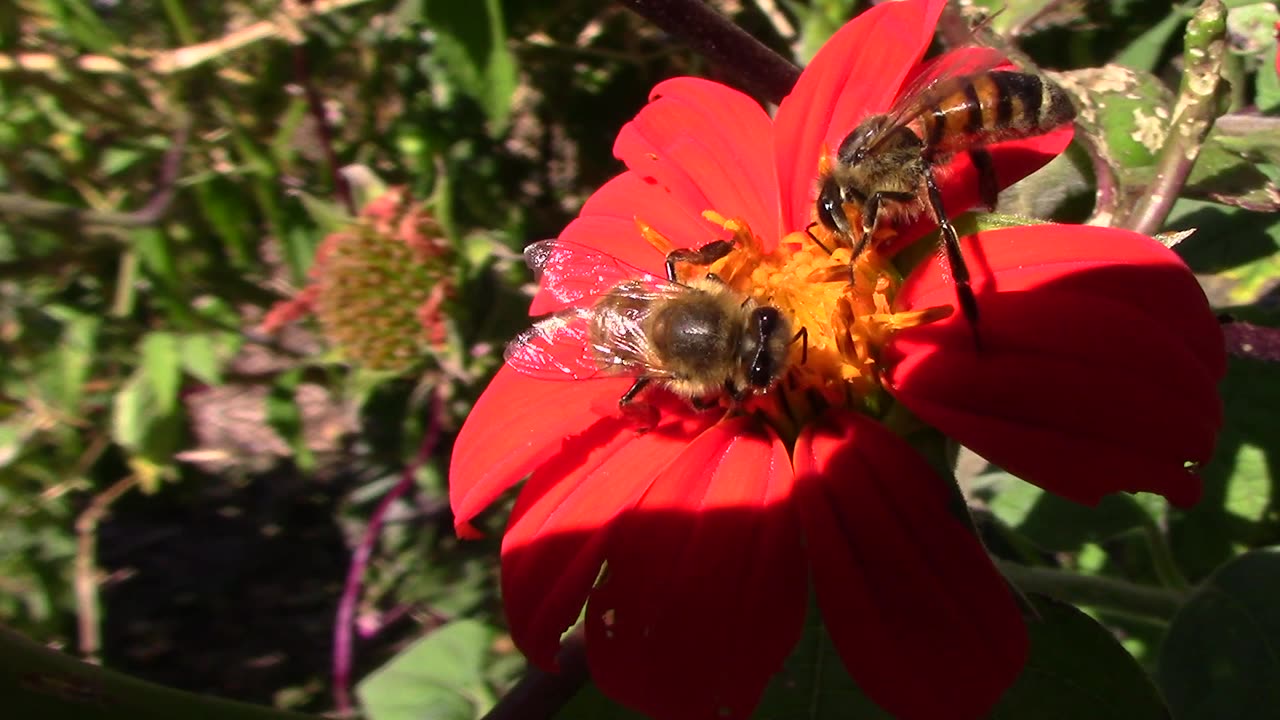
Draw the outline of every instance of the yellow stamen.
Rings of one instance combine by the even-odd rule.
[[[639,218],[634,218],[634,222],[638,229],[641,236],[664,256],[676,249],[675,245],[664,235],[650,225]]]
[[[830,405],[878,413],[885,399],[879,383],[878,355],[893,333],[947,317],[952,311],[950,305],[906,312],[894,312],[891,305],[902,280],[887,259],[870,247],[851,264],[851,249],[837,243],[817,242],[802,230],[783,237],[774,250],[766,253],[762,242],[742,218],[728,218],[708,209],[702,216],[732,235],[733,251],[706,268],[678,267],[681,280],[713,272],[737,292],[783,311],[796,330],[807,330],[806,348],[794,343],[788,372],[772,392],[753,400],[751,406],[764,412],[782,435],[792,437],[805,420]],[[675,245],[650,226],[637,219],[642,236],[662,253]]]

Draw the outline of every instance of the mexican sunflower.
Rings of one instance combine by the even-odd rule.
[[[786,377],[737,411],[698,410],[659,387],[639,396],[656,413],[646,426],[617,408],[631,377],[548,382],[503,366],[477,403],[456,440],[449,488],[459,534],[473,536],[472,518],[526,475],[502,542],[502,591],[513,640],[535,665],[554,670],[563,631],[584,617],[587,660],[594,683],[615,700],[658,718],[747,718],[799,639],[811,592],[846,670],[874,701],[900,718],[981,717],[1018,676],[1029,647],[1017,602],[982,547],[949,506],[947,483],[903,437],[902,416],[923,421],[1020,477],[1073,500],[1091,504],[1114,491],[1153,491],[1185,506],[1201,492],[1196,467],[1208,459],[1222,417],[1215,387],[1225,363],[1220,330],[1192,274],[1170,251],[1145,236],[1107,228],[1041,225],[986,231],[962,240],[980,307],[981,349],[954,305],[954,287],[934,254],[902,276],[890,260],[918,229],[887,237],[849,273],[849,249],[809,238],[821,159],[868,113],[883,112],[918,72],[944,0],[907,0],[877,5],[841,29],[814,59],[772,118],[750,98],[714,82],[687,77],[665,81],[618,137],[613,151],[628,168],[593,194],[559,241],[608,253],[640,273],[662,276],[666,251],[731,238],[735,250],[709,267],[736,291],[777,308],[808,336],[793,344]],[[1062,150],[1071,134],[1065,130],[992,148],[998,180],[1007,186]],[[531,313],[564,310],[563,298],[546,286],[594,281],[570,259],[548,267]],[[946,204],[954,213],[978,202],[974,170],[961,156],[941,175]]]

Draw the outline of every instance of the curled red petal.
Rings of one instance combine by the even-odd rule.
[[[795,502],[802,519],[818,605],[842,661],[858,685],[871,699],[901,720],[967,719],[983,717],[1020,673],[1028,653],[1028,638],[1016,602],[979,542],[948,507],[946,482],[903,440],[865,416],[841,412],[803,430],[795,445]]]
[[[477,532],[468,524],[479,512],[543,461],[555,453],[566,440],[587,430],[605,414],[601,410],[615,404],[633,381],[627,377],[574,382],[537,381],[523,375],[504,365],[477,402],[463,425],[454,447],[449,472],[450,501],[458,534],[473,537]]]
[[[1141,311],[1118,299],[1050,285],[1031,290],[980,294],[979,299],[982,350],[976,352],[968,324],[959,316],[897,333],[883,352],[887,384],[894,396],[920,418],[1010,472],[1065,497],[1093,505],[1110,492],[1143,490],[1160,493],[1179,505],[1193,504],[1200,495],[1200,478],[1186,466],[1207,463],[1223,419],[1215,378],[1184,342],[1184,337],[1148,320]]]
[[[945,0],[905,0],[877,5],[856,17],[830,38],[805,69],[792,92],[781,102],[776,117],[776,162],[781,194],[782,234],[806,227],[812,218],[819,159],[824,147],[833,151],[866,115],[887,110],[902,84],[927,49]]]
[[[659,471],[679,455],[715,419],[711,413],[691,414],[681,401],[662,405],[662,420],[650,431],[639,435],[627,421],[616,417],[603,420],[581,435],[566,441],[559,451],[535,471],[518,498],[502,543],[502,596],[513,639],[532,664],[553,671],[562,633],[576,621],[603,562],[607,526],[619,513],[635,505]]]
[[[1115,228],[1049,224],[1000,229],[963,238],[961,245],[978,294],[1048,287],[1108,298],[1128,305],[1141,312],[1146,321],[1180,337],[1214,379],[1223,377],[1227,363],[1220,326],[1193,274],[1175,253],[1145,235]],[[955,303],[954,287],[938,259],[914,267],[894,300],[899,309],[915,309]]]
[[[771,232],[778,224],[777,182],[772,162],[773,130],[769,117],[755,101],[740,92],[711,81],[685,77],[665,81],[653,89],[651,100],[619,133],[613,153],[639,176],[654,179],[685,207],[697,212],[712,209],[727,217],[742,217],[770,244],[775,241]]]
[[[606,575],[588,601],[586,621],[588,659],[593,679],[608,696],[650,715],[663,718],[748,718],[770,677],[777,672],[801,633],[807,593],[799,531],[789,503],[792,473],[786,449],[773,432],[747,417],[724,420],[695,440],[684,453],[657,476],[645,497],[617,520],[608,537]]]

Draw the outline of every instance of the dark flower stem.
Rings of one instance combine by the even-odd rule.
[[[1094,209],[1089,224],[1110,224],[1119,207],[1119,186],[1115,171],[1107,159],[1100,139],[1078,127],[1076,137],[1087,152],[1094,172],[1096,185]]]
[[[518,683],[497,702],[483,720],[540,720],[552,718],[575,696],[588,679],[583,631],[580,625],[564,639],[557,660],[560,669],[559,673],[549,673],[535,667],[530,667]]]
[[[1280,364],[1280,329],[1238,321],[1226,323],[1223,328],[1227,351],[1233,356]]]
[[[98,232],[153,226],[164,219],[177,193],[183,160],[191,130],[191,121],[184,117],[173,134],[169,147],[162,157],[154,192],[140,208],[130,211],[104,211],[72,206],[16,194],[0,193],[0,219],[18,221],[83,233]],[[124,240],[128,235],[117,233]],[[32,262],[24,259],[20,264]]]
[[[1031,567],[997,559],[996,564],[1005,577],[1022,591],[1041,594],[1070,603],[1088,606],[1100,610],[1141,620],[1168,622],[1187,598],[1184,592],[1146,586],[1103,577],[1083,575],[1069,571],[1040,567]]]
[[[316,134],[327,164],[336,197],[351,216],[355,216],[358,211],[350,185],[342,174],[333,142],[333,132],[324,108],[323,98],[312,81],[305,39],[293,48],[293,67],[294,79],[303,90],[309,113],[315,125]],[[312,11],[312,0],[302,0],[302,6],[308,11]]]
[[[1217,110],[1219,90],[1222,86],[1220,75],[1226,53],[1226,9],[1220,0],[1205,0],[1188,24],[1184,41],[1185,68],[1168,135],[1157,161],[1155,181],[1118,225],[1148,235],[1155,233],[1162,225],[1186,181],[1197,158],[1202,144],[1212,127]]]
[[[354,620],[364,574],[374,546],[378,539],[387,513],[394,503],[414,486],[416,471],[429,459],[439,440],[442,408],[439,391],[434,389],[430,395],[426,430],[415,457],[403,470],[399,480],[380,501],[372,513],[360,542],[352,556],[335,620],[332,662],[335,708],[340,715],[345,716],[351,713],[350,683],[352,660]]]
[[[790,93],[800,74],[799,68],[718,13],[701,0],[619,0],[620,3],[668,33],[683,40],[688,46],[711,61],[743,89],[773,103],[778,103]]]

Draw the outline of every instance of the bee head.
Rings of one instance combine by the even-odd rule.
[[[848,217],[843,208],[844,199],[839,185],[834,177],[828,177],[824,182],[819,193],[816,210],[818,220],[825,228],[834,233],[848,237],[852,237],[852,230]]]
[[[776,308],[766,306],[755,308],[751,313],[740,350],[740,358],[749,386],[758,390],[768,389],[782,371],[786,361],[787,349],[790,342],[790,326],[788,321]]]

